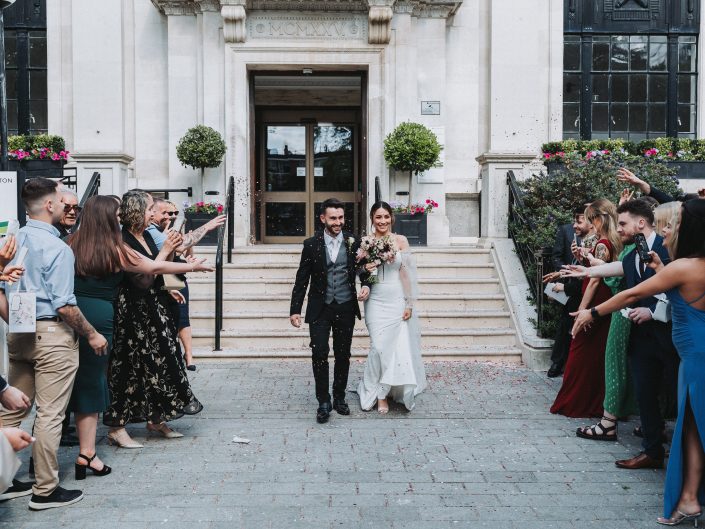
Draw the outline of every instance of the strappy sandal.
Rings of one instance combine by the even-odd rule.
[[[617,441],[617,420],[603,416],[599,422],[591,426],[578,428],[576,432],[577,437],[585,439],[604,441]],[[611,426],[607,426],[603,424],[603,420],[614,424]],[[609,432],[615,432],[612,434]]]
[[[702,515],[702,511],[692,514],[688,514],[680,510],[676,510],[675,515],[668,519],[664,518],[657,518],[657,523],[662,525],[671,526],[681,525],[680,524],[685,521],[693,520],[695,529],[696,527],[697,529],[699,520]]]

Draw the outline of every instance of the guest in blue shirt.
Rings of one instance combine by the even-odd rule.
[[[28,251],[24,263],[25,271],[22,281],[11,285],[6,283],[0,284],[0,316],[8,320],[8,298],[20,290],[34,292],[36,296],[36,333],[11,333],[8,337],[9,367],[9,382],[37,403],[37,408],[34,433],[36,440],[33,450],[36,482],[32,488],[20,482],[13,483],[14,497],[33,493],[28,507],[34,511],[69,505],[81,500],[84,494],[79,490],[66,490],[59,486],[59,469],[57,455],[61,434],[61,425],[72,388],[78,364],[78,342],[75,332],[86,339],[98,355],[107,353],[107,341],[85,318],[76,305],[74,293],[74,256],[69,247],[59,239],[59,231],[52,225],[60,220],[65,210],[57,181],[39,177],[28,180],[21,190],[21,197],[30,219],[17,235],[18,248],[26,247]],[[0,412],[0,419],[6,426],[17,427],[29,413],[30,409]]]

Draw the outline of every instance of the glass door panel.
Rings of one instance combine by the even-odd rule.
[[[314,178],[314,192],[355,192],[355,183],[353,149],[353,128],[348,126],[315,126],[313,132]]]
[[[267,192],[306,192],[306,126],[268,126],[266,133],[266,174],[265,183]]]

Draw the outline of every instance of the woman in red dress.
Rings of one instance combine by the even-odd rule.
[[[572,339],[561,388],[550,410],[553,414],[560,414],[570,417],[596,417],[602,415],[605,389],[604,382],[604,361],[605,347],[610,325],[610,318],[600,318],[594,322],[590,329],[580,333]],[[622,245],[616,230],[617,222],[616,206],[606,199],[599,199],[588,206],[585,211],[585,218],[593,224],[598,241],[588,253],[601,262],[612,262],[619,254]],[[585,278],[582,287],[583,297],[579,309],[589,309],[609,299],[612,295],[610,288],[600,278]]]

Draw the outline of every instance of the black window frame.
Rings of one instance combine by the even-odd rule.
[[[697,89],[691,95],[691,99],[684,103],[679,101],[679,80],[686,76],[695,78],[696,87],[698,74],[697,57],[700,43],[699,38],[700,0],[653,0],[645,5],[635,2],[596,2],[576,0],[564,0],[564,52],[568,44],[579,42],[580,58],[580,70],[568,70],[564,61],[563,77],[564,95],[563,103],[564,115],[563,138],[594,139],[593,130],[594,81],[596,75],[607,75],[608,82],[607,117],[606,137],[623,137],[631,131],[628,121],[626,131],[613,131],[612,88],[613,71],[611,61],[608,70],[597,74],[593,70],[593,44],[596,39],[606,38],[639,36],[647,38],[647,51],[653,37],[665,38],[667,66],[665,73],[660,74],[650,69],[648,65],[644,71],[628,68],[624,72],[626,76],[645,74],[647,84],[650,76],[667,76],[665,108],[666,116],[665,131],[651,131],[648,116],[652,102],[646,99],[646,125],[643,137],[664,136],[697,138]],[[575,116],[575,101],[566,100],[565,86],[577,77],[581,80],[578,102],[579,114],[579,126],[577,132],[565,126],[569,117]],[[695,40],[694,70],[686,72],[679,71],[679,50],[684,40]],[[690,126],[689,131],[679,131],[679,117],[687,117],[680,112],[687,112]],[[637,137],[642,133],[635,131],[630,134]],[[612,56],[611,45],[608,61]],[[632,104],[631,99],[624,104]]]
[[[8,101],[8,134],[39,134],[48,132],[48,86],[43,87],[44,97],[32,97],[32,72],[43,72],[46,83],[48,69],[46,0],[17,0],[17,2],[3,11],[4,30],[7,50],[9,41],[14,38],[16,54],[12,65],[10,55],[6,52],[6,79],[15,78],[15,87],[7,85]],[[33,64],[31,60],[31,38],[44,38],[44,51],[43,64]],[[41,121],[46,125],[40,128],[33,125],[32,119],[37,117],[32,113],[33,102],[43,102]],[[16,94],[14,98],[9,97],[12,93]],[[17,127],[9,126],[16,123]]]

